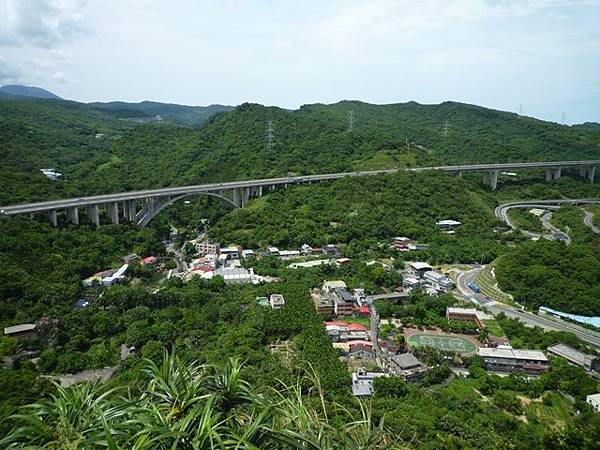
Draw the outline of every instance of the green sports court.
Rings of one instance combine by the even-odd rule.
[[[448,351],[457,352],[465,354],[471,354],[477,352],[477,347],[473,342],[466,338],[454,335],[446,335],[422,333],[416,333],[407,338],[407,343],[412,347],[426,346],[435,348],[442,351]]]

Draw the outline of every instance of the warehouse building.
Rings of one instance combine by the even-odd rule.
[[[535,350],[528,350],[514,349],[508,345],[500,345],[495,348],[479,348],[478,355],[484,358],[486,369],[494,371],[505,372],[518,372],[539,373],[549,369],[549,361],[543,352]]]
[[[581,367],[587,370],[600,370],[600,357],[597,355],[592,355],[584,353],[563,344],[555,344],[547,348],[548,353],[565,358],[570,363]]]

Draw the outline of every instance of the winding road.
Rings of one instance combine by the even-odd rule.
[[[584,214],[584,223],[592,232],[596,234],[600,234],[600,229],[596,226],[593,224],[594,220],[594,215],[591,211],[584,209],[583,208]]]
[[[582,340],[595,348],[600,349],[600,333],[594,331],[550,316],[542,316],[498,302],[480,293],[476,293],[469,288],[468,284],[475,280],[482,268],[477,268],[466,272],[462,272],[457,279],[457,288],[460,294],[456,294],[460,299],[472,301],[489,310],[492,314],[497,315],[503,312],[507,317],[516,318],[529,327],[539,327],[547,330],[564,331],[573,333]]]
[[[551,224],[550,221],[552,214],[551,210],[556,210],[565,205],[600,204],[600,199],[595,199],[565,199],[543,200],[530,200],[516,201],[503,204],[496,207],[494,212],[496,217],[511,227],[511,229],[517,229],[518,227],[512,223],[508,214],[509,210],[514,209],[537,208],[551,211],[546,213],[540,218],[542,226],[550,232],[546,235],[525,230],[521,230],[522,233],[532,238],[538,238],[543,237],[550,240],[559,240],[564,242],[568,245],[572,241],[568,235]],[[584,214],[584,223],[595,233],[600,233],[600,229],[593,225],[593,214],[583,208]]]

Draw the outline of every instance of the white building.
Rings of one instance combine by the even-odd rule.
[[[352,373],[352,391],[354,396],[360,397],[365,396],[369,396],[373,393],[374,385],[374,381],[376,378],[389,376],[387,374],[380,372],[368,372],[363,369],[360,369]]]
[[[272,309],[280,309],[284,307],[285,303],[284,297],[280,294],[271,294],[269,298],[269,303]]]
[[[224,278],[225,283],[230,284],[236,284],[251,283],[254,276],[253,269],[247,270],[243,268],[218,268],[214,273],[215,276],[220,276]]]
[[[242,258],[246,259],[255,256],[255,252],[253,250],[249,249],[246,249],[242,250]]]
[[[290,259],[297,258],[301,256],[301,252],[298,250],[280,250],[279,252],[279,256],[283,259]]]
[[[447,228],[461,225],[462,223],[458,221],[454,220],[442,220],[437,222],[436,221],[436,225],[441,228]]]
[[[443,274],[439,272],[433,270],[429,270],[423,274],[423,279],[430,284],[430,286],[438,291],[445,292],[452,290],[453,286],[453,282]]]
[[[596,393],[598,394],[588,395],[586,398],[586,402],[591,405],[594,411],[596,412],[600,412],[600,393]]]
[[[223,255],[227,255],[229,258],[234,259],[238,259],[240,255],[239,248],[235,246],[227,246],[229,247],[221,248],[220,250],[220,254]]]
[[[60,179],[60,177],[63,177],[61,173],[55,171],[55,169],[40,169],[41,172],[49,179],[53,181]]]

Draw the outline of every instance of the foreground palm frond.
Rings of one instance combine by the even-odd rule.
[[[67,388],[57,386],[57,393],[48,399],[23,408],[21,412],[13,417],[17,425],[9,435],[0,441],[1,448],[21,448],[25,446],[53,449],[105,448],[109,449],[126,448],[134,450],[159,449],[359,449],[392,448],[390,437],[382,425],[375,426],[372,421],[370,407],[359,401],[359,417],[337,404],[327,401],[316,372],[310,370],[294,385],[284,385],[265,394],[259,394],[243,377],[243,364],[233,358],[220,366],[181,362],[174,354],[166,354],[160,365],[146,359],[143,371],[150,380],[141,398],[134,398],[123,387],[111,388],[109,384],[82,384]],[[312,387],[307,394],[303,389],[308,382]],[[329,417],[334,412],[337,418],[334,425]]]

